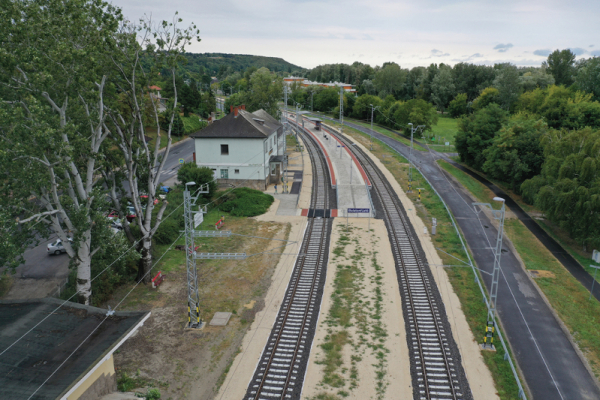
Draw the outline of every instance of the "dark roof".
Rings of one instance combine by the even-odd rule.
[[[110,352],[148,313],[144,312],[117,312],[99,325],[105,317],[107,310],[48,298],[29,300],[0,301],[0,352],[6,349],[24,334],[23,338],[2,355],[0,365],[0,389],[3,399],[28,399],[56,369],[57,371],[32,398],[36,400],[56,399],[65,394],[67,390],[90,370],[99,360]],[[49,314],[50,316],[31,332],[26,333]],[[64,303],[64,306],[55,311],[59,305]],[[76,352],[67,360],[72,351]],[[79,349],[74,350],[85,340]]]
[[[270,163],[274,162],[283,163],[284,160],[284,156],[282,155],[272,155],[269,160]]]
[[[239,110],[237,118],[233,112],[207,126],[203,129],[190,135],[190,137],[197,138],[255,138],[264,139],[283,126],[277,122],[274,118],[269,116],[270,120],[261,114],[251,113],[244,110]],[[263,125],[258,119],[264,121]]]
[[[276,119],[264,110],[260,108],[260,110],[255,111],[251,114],[253,114],[257,117],[264,120],[269,123],[273,125],[281,126],[281,123]]]

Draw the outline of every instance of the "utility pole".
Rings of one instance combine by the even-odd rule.
[[[286,182],[283,182],[283,193],[288,193],[287,187],[286,183],[287,183],[287,168],[288,164],[287,149],[286,138],[288,129],[287,112],[287,85],[284,84],[284,114],[282,119],[283,131],[284,142],[283,151],[284,163],[283,161],[284,167],[284,171],[283,175]]]
[[[184,209],[185,241],[186,260],[188,291],[188,328],[203,328],[204,323],[201,319],[199,311],[199,298],[196,263],[195,258],[196,253],[194,243],[194,228],[202,222],[203,216],[203,210],[192,211],[192,207],[195,203],[198,197],[192,197],[188,186],[195,186],[196,182],[188,182],[185,184],[184,199]],[[198,193],[208,193],[208,183],[200,189]]]
[[[505,215],[505,199],[498,197],[494,197],[493,200],[497,202],[501,202],[502,206],[500,210],[494,210],[490,203],[471,203],[475,206],[486,207],[490,209],[494,218],[499,221],[498,233],[496,242],[494,266],[492,276],[492,283],[490,293],[490,302],[488,310],[488,319],[494,321],[497,308],[497,298],[500,267],[500,261],[502,248],[503,230]]]
[[[340,124],[341,122],[340,129],[340,134],[342,134],[343,130],[343,107],[344,93],[344,89],[341,85],[340,87],[340,108],[339,106],[340,112]]]
[[[313,98],[314,92],[311,92],[311,112],[313,112]]]
[[[373,119],[374,109],[379,108],[379,106],[375,107],[371,104],[370,105],[372,109],[371,118],[371,123],[370,142],[370,149],[372,152],[373,148]]]
[[[409,188],[407,192],[408,193],[412,193],[412,185],[413,177],[412,173],[413,161],[412,155],[413,151],[413,136],[416,131],[420,128],[424,128],[425,126],[424,125],[420,125],[415,128],[413,127],[413,123],[408,123],[409,126],[410,124],[411,130],[411,145],[409,151]]]

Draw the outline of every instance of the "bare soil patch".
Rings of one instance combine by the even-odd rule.
[[[210,260],[198,263],[201,314],[204,321],[209,322],[215,312],[224,311],[233,313],[227,326],[207,326],[202,330],[187,329],[187,285],[184,253],[173,249],[154,270],[168,269],[166,280],[157,290],[140,284],[128,297],[121,310],[148,310],[153,313],[137,334],[127,341],[115,356],[115,365],[119,375],[124,373],[146,379],[160,388],[163,400],[195,399],[206,400],[214,398],[257,312],[263,308],[265,295],[271,283],[271,277],[283,250],[281,248],[241,260]],[[221,252],[245,252],[250,255],[279,246],[281,242],[270,241],[249,236],[284,239],[289,236],[290,224],[284,223],[259,221],[255,219],[228,217],[227,228],[236,233],[248,236],[233,236],[229,238],[207,239],[201,242],[200,251]],[[117,291],[107,305],[115,306],[131,288],[127,287]]]

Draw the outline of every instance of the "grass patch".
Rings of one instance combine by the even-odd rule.
[[[13,282],[13,280],[11,276],[7,273],[3,273],[1,274],[0,275],[0,298],[1,298],[7,294],[10,290],[12,286]]]
[[[491,190],[468,174],[443,160],[437,160],[438,164],[458,180],[460,184],[468,190],[480,202],[493,202],[494,194]]]
[[[154,151],[157,135],[157,129],[154,127],[146,127],[145,135],[149,137],[150,141],[148,143],[148,148]],[[161,130],[161,140],[160,145],[162,149],[166,148],[167,144],[167,133],[163,130]],[[173,135],[171,136],[172,144],[176,143],[187,138],[187,134],[183,134],[185,135],[177,136]]]
[[[184,132],[186,135],[189,134],[194,133],[202,129],[207,126],[207,121],[201,120],[199,116],[192,114],[191,113],[189,117],[181,116],[184,126]]]
[[[413,188],[423,188],[420,203],[418,199],[418,190],[406,194],[415,205],[415,209],[408,209],[407,212],[416,212],[430,230],[432,217],[437,219],[437,235],[431,237],[436,248],[440,248],[451,255],[462,260],[467,260],[467,256],[463,248],[459,237],[441,200],[418,171],[413,168]],[[487,318],[487,310],[482,300],[482,294],[475,280],[475,276],[471,268],[457,267],[446,267],[447,272],[454,290],[459,298],[470,328],[478,342],[482,342]],[[508,362],[504,360],[504,349],[499,348],[496,353],[482,352],[483,358],[493,377],[498,394],[502,400],[518,400],[518,387]],[[390,160],[398,160],[398,153],[382,142],[376,141],[371,152],[382,162],[391,173],[403,189],[408,189],[408,165],[403,157],[404,163],[394,162]],[[344,132],[363,144],[365,134],[345,126]],[[454,265],[461,263],[443,252],[437,251],[445,265]]]
[[[596,377],[600,377],[600,336],[597,327],[600,322],[600,303],[595,298],[589,299],[589,290],[581,285],[518,219],[506,219],[505,224],[505,231],[508,237],[512,242],[528,270],[539,270],[552,272],[556,278],[535,278],[536,283],[548,299],[552,307],[556,311],[571,333],[576,342],[588,359]],[[481,201],[489,202],[493,196],[490,190],[477,180],[460,170],[442,161],[442,167],[453,175]]]
[[[596,377],[600,377],[600,334],[597,329],[600,324],[600,303],[593,297],[589,300],[589,290],[581,285],[535,237],[519,220],[508,220],[505,224],[505,231],[513,243],[528,270],[545,270],[553,273],[556,278],[535,278],[536,282],[569,330],[573,338],[587,358]]]
[[[438,124],[432,127],[432,133],[436,140],[434,141],[429,140],[428,143],[443,144],[448,141],[452,146],[455,144],[455,137],[458,131],[458,120],[447,116],[442,116],[440,115],[438,119]]]
[[[243,217],[251,217],[260,215],[265,213],[274,201],[273,196],[264,193],[258,190],[247,188],[236,188],[224,196],[224,200],[220,207],[220,209],[231,214],[231,215]]]
[[[338,225],[339,238],[333,251],[334,256],[330,263],[331,268],[335,268],[334,290],[331,296],[331,305],[324,320],[328,333],[320,347],[323,353],[316,363],[323,366],[323,375],[320,384],[325,390],[311,399],[336,399],[348,397],[359,386],[359,363],[368,361],[363,360],[365,352],[369,352],[370,360],[375,360],[373,372],[375,380],[376,399],[383,400],[389,383],[386,377],[389,351],[385,346],[388,335],[386,326],[382,316],[384,296],[382,292],[383,276],[382,267],[377,263],[376,254],[361,247],[366,238],[371,243],[364,245],[368,249],[373,248],[375,238],[360,228],[347,228],[342,225]],[[343,361],[348,359],[349,352],[350,365],[345,365]]]

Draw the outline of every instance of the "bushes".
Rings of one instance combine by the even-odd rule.
[[[257,190],[246,188],[237,188],[226,195],[225,200],[219,207],[222,211],[229,212],[231,215],[243,217],[251,217],[264,214],[275,200],[271,195],[265,194]]]
[[[187,182],[195,182],[196,186],[192,187],[191,190],[194,190],[198,188],[202,185],[208,183],[209,187],[209,193],[203,194],[200,195],[199,204],[207,203],[214,195],[217,189],[217,184],[214,177],[213,172],[209,167],[198,167],[195,162],[188,162],[181,166],[177,173],[177,177],[182,186]]]

